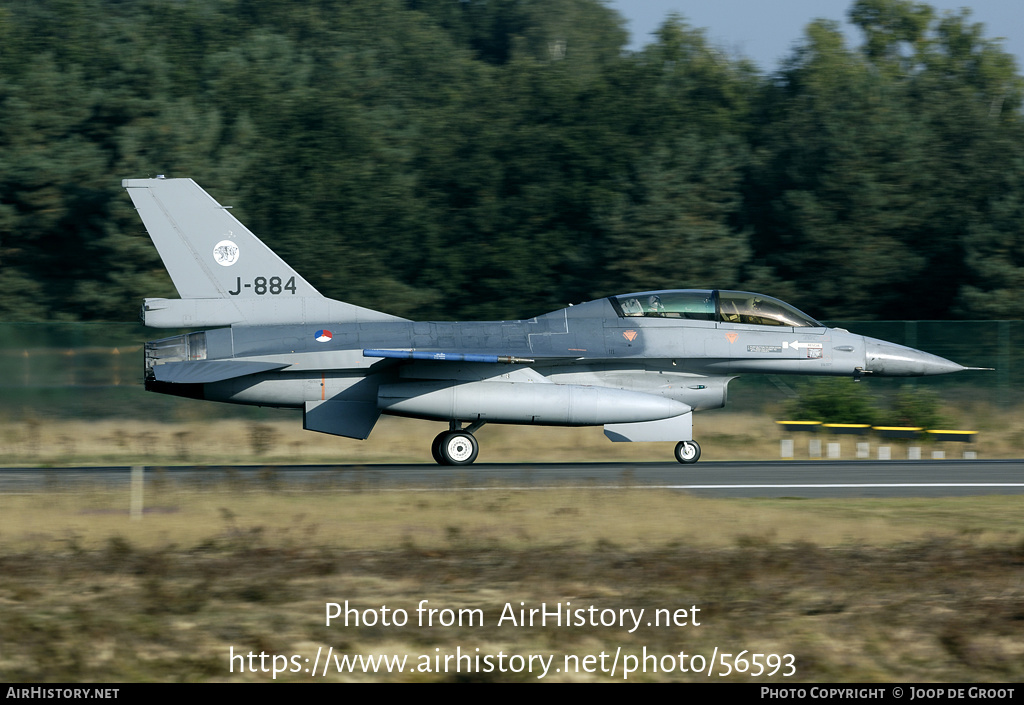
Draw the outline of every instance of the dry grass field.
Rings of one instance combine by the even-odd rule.
[[[623,666],[645,664],[629,681],[882,682],[1020,682],[1024,676],[1024,528],[1018,497],[919,500],[712,500],[661,490],[611,491],[574,487],[550,491],[358,491],[341,484],[283,493],[268,475],[248,480],[220,473],[200,487],[162,478],[147,489],[143,519],[129,519],[127,488],[0,496],[0,674],[4,681],[269,681],[305,681],[595,681],[624,680]],[[540,608],[542,604],[596,610],[609,624],[527,625],[500,620],[506,609]],[[333,656],[406,657],[402,673],[362,667],[322,670],[329,649]],[[701,661],[679,661],[679,653],[709,661],[717,650],[716,675],[725,671],[721,655],[747,673],[709,676]],[[347,603],[362,621],[324,623],[328,603]],[[641,626],[610,624],[622,609],[644,610]],[[657,611],[687,618],[686,626],[647,626]],[[479,610],[480,622],[439,625],[460,610]],[[434,626],[419,625],[416,609],[422,600],[437,610]],[[408,623],[382,626],[384,606],[393,620],[404,609]],[[461,653],[492,660],[449,662]]]
[[[536,493],[511,489],[418,491],[329,477],[315,487],[280,487],[271,468],[274,463],[428,462],[428,443],[441,424],[384,418],[369,441],[360,442],[303,432],[297,415],[270,421],[211,420],[189,423],[8,421],[0,426],[0,454],[7,465],[85,465],[266,464],[268,471],[249,476],[215,469],[197,485],[151,470],[141,520],[129,518],[127,487],[83,486],[24,495],[0,494],[0,680],[11,682],[256,681],[523,681],[1014,682],[1024,680],[1024,515],[1018,496],[925,500],[724,500],[642,488],[613,491],[574,486]],[[671,444],[611,444],[598,429],[558,429],[488,426],[481,430],[481,462],[671,460]],[[706,460],[777,459],[781,434],[771,419],[751,414],[714,412],[695,417]],[[982,408],[965,411],[982,438],[973,448],[982,457],[1019,457],[1024,420]],[[518,610],[540,609],[582,609],[579,624],[520,624]],[[380,663],[340,661],[348,657],[406,658],[401,673]],[[328,603],[347,603],[353,617],[324,624]],[[423,599],[437,623],[421,626],[417,610]],[[852,440],[845,438],[844,457],[853,456]],[[658,623],[682,615],[686,625]]]

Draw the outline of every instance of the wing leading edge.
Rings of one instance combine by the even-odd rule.
[[[470,353],[448,352],[440,351],[434,352],[428,351],[394,350],[363,349],[363,357],[374,357],[395,359],[465,362],[500,363],[505,364],[531,364],[537,361],[531,358],[522,358],[513,356]]]

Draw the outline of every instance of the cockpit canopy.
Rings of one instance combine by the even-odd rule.
[[[811,327],[824,327],[816,321],[789,304],[768,296],[749,292],[717,290],[665,290],[615,296],[610,299],[621,317],[657,317],[774,326]]]

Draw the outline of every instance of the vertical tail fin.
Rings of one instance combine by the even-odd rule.
[[[263,243],[237,219],[191,179],[173,179],[157,178],[122,181],[138,211],[182,299],[199,299],[237,297],[244,299],[267,295],[270,280],[275,279],[275,288],[298,297],[321,296],[316,290]]]
[[[142,316],[146,325],[158,327],[180,327],[242,323],[257,325],[315,322],[319,323],[370,320],[404,320],[390,315],[325,298],[310,284],[197,184],[192,179],[126,179],[122,181],[147,229],[182,300],[146,299]]]

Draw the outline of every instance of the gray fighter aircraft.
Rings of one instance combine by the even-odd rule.
[[[180,295],[180,299],[146,298],[141,316],[147,326],[163,328],[216,327],[145,344],[145,389],[190,398],[245,404],[302,409],[304,429],[365,440],[382,413],[448,422],[448,428],[435,438],[430,451],[438,464],[471,464],[479,454],[474,432],[486,423],[580,426],[601,425],[611,441],[675,441],[675,458],[682,463],[696,463],[702,451],[692,435],[692,412],[725,406],[728,382],[743,373],[849,376],[921,376],[971,369],[925,352],[825,326],[783,301],[750,292],[715,290],[666,290],[611,296],[524,320],[485,322],[417,322],[324,297],[191,179],[125,179],[123,181]]]

